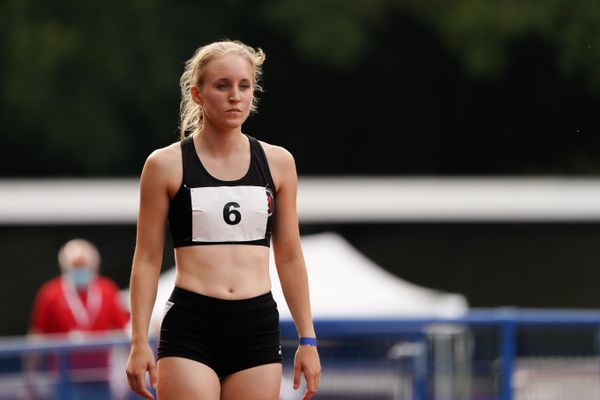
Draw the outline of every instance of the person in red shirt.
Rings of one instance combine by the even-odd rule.
[[[29,332],[32,335],[49,334],[64,334],[68,337],[82,339],[108,331],[125,330],[129,321],[129,313],[122,303],[117,285],[109,279],[99,275],[100,255],[95,245],[84,239],[72,239],[60,248],[58,256],[61,274],[42,285],[35,298],[32,313]],[[87,383],[101,384],[108,389],[109,363],[109,351],[94,351],[76,352],[68,356],[69,370],[73,381],[78,381],[82,371],[94,369],[97,371]],[[86,392],[81,398],[90,399],[92,395]],[[73,384],[72,391],[78,391]],[[80,398],[74,395],[69,398]],[[56,362],[51,360],[51,366]],[[102,391],[96,388],[96,393]]]
[[[68,242],[59,250],[58,260],[62,274],[45,283],[39,290],[36,296],[33,308],[30,333],[52,334],[114,330],[124,329],[129,321],[129,313],[121,303],[117,285],[109,279],[98,275],[100,260],[100,256],[96,247],[88,241],[81,239],[75,239]]]

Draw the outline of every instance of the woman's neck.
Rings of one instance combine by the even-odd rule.
[[[196,134],[199,146],[204,149],[204,150],[216,155],[223,154],[229,154],[240,148],[242,146],[244,146],[245,138],[240,129],[220,130],[213,129],[209,126],[203,126]]]

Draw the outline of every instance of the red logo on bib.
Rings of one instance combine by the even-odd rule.
[[[268,216],[270,216],[273,214],[274,208],[274,197],[272,192],[269,188],[265,188],[265,190],[267,198]]]

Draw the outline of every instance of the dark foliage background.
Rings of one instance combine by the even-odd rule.
[[[600,105],[600,3],[591,0],[509,1],[435,0],[339,0],[177,1],[154,0],[120,2],[118,6],[92,0],[33,1],[7,0],[0,5],[0,115],[3,133],[0,161],[1,176],[101,176],[137,175],[148,153],[177,139],[178,79],[184,63],[198,46],[222,38],[238,39],[266,50],[264,93],[258,114],[244,128],[259,138],[286,146],[297,156],[301,174],[419,174],[423,175],[574,174],[596,175],[600,167],[597,111]]]

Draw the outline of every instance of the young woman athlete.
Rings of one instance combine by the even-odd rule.
[[[282,374],[278,311],[270,292],[269,249],[271,241],[279,278],[300,339],[294,362],[294,388],[298,389],[303,374],[307,387],[302,399],[312,399],[319,385],[320,365],[310,307],[307,274],[300,242],[296,206],[297,178],[293,156],[283,148],[262,142],[242,133],[242,124],[256,107],[255,91],[262,90],[258,82],[265,57],[263,52],[235,41],[222,41],[202,46],[187,63],[181,79],[181,141],[155,151],[148,157],[141,174],[139,210],[136,245],[131,274],[132,342],[127,368],[128,381],[133,390],[148,399],[154,398],[144,383],[146,373],[160,400],[278,399]],[[167,304],[161,328],[157,362],[148,343],[148,327],[157,292],[167,220],[175,248],[176,274],[175,287]]]

